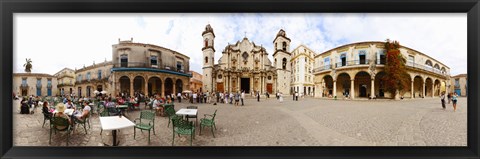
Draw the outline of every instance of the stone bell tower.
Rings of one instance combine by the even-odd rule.
[[[215,49],[214,48],[214,39],[215,37],[214,32],[212,27],[208,24],[202,34],[203,40],[203,45],[202,49],[203,55],[203,65],[202,70],[203,68],[202,80],[203,84],[202,89],[203,92],[213,92],[213,85],[214,83],[212,75],[213,74],[214,58]]]
[[[275,66],[274,67],[276,68],[277,76],[276,91],[280,92],[286,95],[286,94],[290,94],[291,70],[291,64],[290,59],[291,61],[290,44],[291,40],[287,37],[285,32],[282,28],[277,34],[273,42],[274,44],[274,52],[273,54]]]

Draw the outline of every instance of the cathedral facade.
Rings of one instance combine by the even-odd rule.
[[[267,51],[262,45],[258,45],[251,41],[246,37],[234,44],[227,45],[222,52],[222,56],[219,60],[217,64],[214,64],[214,41],[215,35],[212,27],[208,24],[202,34],[204,42],[204,47],[202,48],[204,61],[203,62],[203,77],[202,79],[204,92],[230,92],[245,91],[245,93],[255,93],[258,91],[260,94],[281,92],[285,94],[289,93],[290,85],[291,68],[290,61],[291,56],[289,49],[290,39],[286,37],[285,31],[281,30],[278,33],[273,42],[275,46],[273,56],[275,60],[273,63],[269,60]]]

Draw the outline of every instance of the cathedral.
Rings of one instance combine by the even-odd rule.
[[[266,93],[273,94],[277,92],[289,95],[290,91],[291,66],[290,62],[291,58],[290,47],[290,40],[286,35],[285,30],[280,30],[275,37],[273,41],[274,46],[273,55],[274,60],[273,64],[268,58],[268,54],[265,48],[261,45],[257,45],[246,37],[234,44],[227,45],[222,52],[222,55],[217,64],[214,63],[214,52],[215,54],[214,43],[215,35],[212,27],[208,24],[202,34],[204,45],[202,49],[204,61],[203,66],[203,90],[211,92],[230,92],[245,91],[245,93],[254,93],[258,91],[262,95]]]

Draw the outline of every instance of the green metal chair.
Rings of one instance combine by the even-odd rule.
[[[165,109],[167,116],[168,114],[169,121],[167,126],[168,128],[170,124],[172,120],[173,119],[181,119],[182,117],[175,114],[175,111],[173,107],[167,107],[166,110]]]
[[[52,114],[49,114],[42,112],[44,116],[44,121],[42,127],[43,128],[47,120],[50,121],[51,124]]]
[[[136,136],[136,129],[140,129],[141,131],[146,130],[148,130],[149,131],[149,135],[148,142],[150,145],[150,130],[153,128],[153,133],[155,134],[154,122],[155,118],[155,113],[151,111],[144,111],[140,112],[140,118],[135,119],[134,122],[136,124],[134,127],[134,140]]]
[[[174,146],[174,141],[176,133],[178,136],[183,135],[190,135],[191,139],[190,140],[190,146],[192,146],[192,140],[194,139],[195,133],[195,128],[192,121],[188,121],[180,118],[172,118],[173,129],[173,133],[172,146]]]
[[[89,119],[91,115],[91,111],[90,111],[88,116],[86,117],[85,118],[83,121],[78,119],[75,117],[74,118],[74,122],[77,123],[76,125],[78,126],[79,125],[77,124],[83,125],[84,129],[86,134],[88,134],[86,127],[87,123],[88,125],[89,130],[90,128],[90,121]]]
[[[214,121],[216,114],[217,110],[216,109],[213,115],[208,114],[204,114],[204,119],[203,117],[200,121],[200,126],[201,126],[200,130],[200,134],[201,136],[202,128],[206,126],[211,127],[211,131],[214,138],[215,137],[214,134],[213,128],[215,128],[216,131],[215,121]],[[208,118],[209,117],[211,118]]]
[[[51,122],[50,127],[50,135],[49,144],[51,144],[51,141],[52,131],[54,131],[56,135],[57,130],[58,131],[66,131],[67,133],[67,147],[69,142],[70,133],[72,129],[72,127],[68,121],[69,120],[61,117],[53,117],[50,122]],[[60,126],[65,126],[65,128],[61,129],[57,128]]]

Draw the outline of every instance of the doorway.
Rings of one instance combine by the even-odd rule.
[[[366,85],[359,85],[359,97],[367,97],[367,89]]]
[[[247,93],[251,93],[249,92],[250,88],[250,78],[241,78],[241,90],[244,90],[246,94]]]

